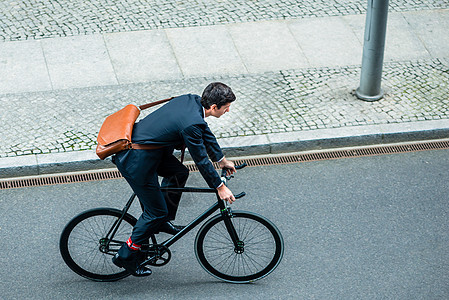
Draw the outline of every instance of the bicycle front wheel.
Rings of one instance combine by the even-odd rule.
[[[82,213],[72,219],[65,227],[62,232],[60,239],[60,251],[63,259],[68,266],[76,273],[91,280],[98,281],[113,281],[121,279],[130,275],[128,272],[116,266],[112,262],[112,258],[121,246],[129,237],[136,222],[136,220],[132,215],[126,214],[114,236],[113,239],[109,239],[108,235],[116,222],[120,217],[122,213],[120,210],[109,208],[97,208]]]
[[[283,256],[284,246],[282,235],[275,225],[265,218],[255,213],[240,211],[232,212],[233,217],[230,219],[237,233],[241,247],[237,249],[234,244],[226,227],[223,215],[216,215],[205,223],[198,232],[195,242],[195,250],[196,256],[200,264],[208,273],[217,278],[228,282],[241,283],[251,282],[263,278],[272,272],[279,264]]]

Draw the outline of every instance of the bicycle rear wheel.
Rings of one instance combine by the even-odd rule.
[[[121,246],[129,237],[136,222],[136,220],[132,215],[126,214],[112,241],[106,238],[112,227],[122,214],[120,210],[109,208],[98,208],[90,210],[84,212],[75,217],[66,225],[61,234],[60,241],[60,251],[63,259],[68,266],[76,273],[91,280],[98,281],[113,281],[121,279],[130,275],[128,272],[116,266],[112,262],[112,258]]]
[[[195,250],[196,256],[200,264],[208,273],[217,278],[228,282],[241,283],[251,282],[263,278],[272,272],[279,264],[283,256],[284,248],[283,238],[276,226],[267,219],[257,214],[241,211],[233,211],[231,220],[239,238],[242,248],[237,250],[225,226],[223,215],[216,215],[205,223],[198,232],[195,242]]]

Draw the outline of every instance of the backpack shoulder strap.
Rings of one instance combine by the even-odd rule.
[[[173,97],[169,98],[162,100],[157,101],[142,105],[139,106],[139,109],[142,110],[149,108],[153,106],[161,104],[167,102],[171,100],[176,97]]]

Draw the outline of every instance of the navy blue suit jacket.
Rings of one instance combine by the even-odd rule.
[[[189,151],[200,172],[210,187],[216,188],[221,184],[221,180],[207,156],[214,162],[218,161],[224,157],[215,137],[204,119],[204,110],[200,101],[200,96],[188,94],[174,98],[166,104],[135,124],[133,130],[132,143],[158,145],[170,147],[174,147],[185,144]]]

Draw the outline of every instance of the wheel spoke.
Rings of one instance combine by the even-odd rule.
[[[128,273],[117,267],[112,262],[111,257],[123,243],[130,234],[136,219],[133,219],[133,224],[130,223],[131,217],[129,216],[122,221],[112,240],[109,241],[108,248],[105,248],[107,243],[100,242],[105,239],[107,234],[115,222],[121,215],[120,211],[112,209],[96,209],[86,212],[74,218],[65,228],[61,236],[61,253],[64,260],[71,269],[80,275],[93,280],[107,281],[119,279],[128,275]]]
[[[271,272],[278,264],[282,257],[283,249],[283,242],[278,230],[268,221],[262,217],[251,213],[233,212],[232,223],[237,233],[239,240],[243,242],[243,247],[240,249],[236,249],[231,239],[222,217],[216,217],[208,221],[199,231],[196,242],[196,251],[198,260],[205,270],[215,277],[228,281],[237,282],[246,282],[256,280],[265,276]]]

